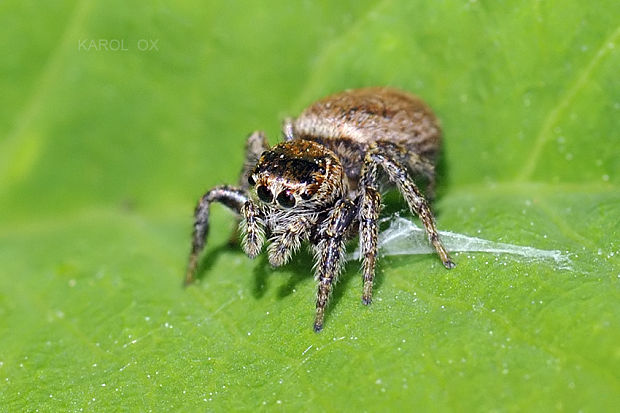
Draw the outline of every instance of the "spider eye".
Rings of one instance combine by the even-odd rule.
[[[285,191],[280,192],[277,197],[277,202],[283,207],[287,208],[291,208],[295,205],[296,201],[294,197],[290,192],[285,190]]]
[[[270,203],[273,199],[273,196],[271,192],[266,186],[262,185],[261,185],[257,187],[257,194],[260,200],[266,203]]]
[[[308,200],[312,198],[312,194],[305,192],[301,194],[301,198],[304,200]]]
[[[256,182],[251,174],[250,176],[249,174],[248,178],[248,182],[250,186],[254,186],[256,183]]]

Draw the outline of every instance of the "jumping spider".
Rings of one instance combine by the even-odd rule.
[[[434,114],[420,99],[401,91],[389,88],[364,88],[331,95],[311,105],[296,119],[286,119],[283,128],[284,141],[270,148],[263,132],[254,132],[246,142],[246,159],[238,186],[217,186],[202,196],[196,208],[193,240],[185,283],[193,282],[199,254],[203,250],[209,227],[209,207],[212,202],[220,202],[240,215],[240,227],[243,251],[252,259],[261,252],[266,237],[269,242],[267,249],[270,264],[276,267],[284,265],[306,240],[312,245],[316,256],[315,273],[318,285],[314,331],[322,330],[326,304],[334,283],[345,261],[345,242],[357,233],[360,239],[363,279],[362,303],[371,304],[377,250],[378,220],[381,204],[382,176],[398,187],[412,212],[420,217],[430,240],[446,268],[455,267],[439,238],[429,204],[410,176],[424,176],[428,181],[427,194],[432,194],[435,182],[435,161],[440,147],[440,129]]]

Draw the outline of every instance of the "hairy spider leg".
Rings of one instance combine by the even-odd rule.
[[[434,164],[427,159],[409,151],[406,163],[411,169],[413,173],[422,175],[428,179],[424,194],[427,204],[431,204],[435,197],[435,191],[436,181],[435,168]],[[380,142],[378,146],[382,146]]]
[[[271,238],[271,242],[267,249],[270,264],[275,267],[281,266],[287,263],[291,257],[300,247],[302,242],[308,239],[312,222],[303,216],[297,217],[281,232],[274,232]]]
[[[201,197],[195,209],[195,217],[192,247],[189,258],[185,281],[186,285],[191,283],[194,279],[198,261],[198,257],[200,253],[204,248],[209,230],[209,211],[211,202],[218,202],[239,213],[241,212],[242,207],[248,200],[247,193],[243,189],[230,186],[225,185],[218,186],[210,190]]]
[[[255,131],[247,138],[245,148],[245,157],[239,179],[239,187],[247,191],[248,191],[250,186],[248,179],[251,171],[258,161],[262,153],[270,148],[265,134],[263,131]],[[237,217],[235,227],[230,236],[228,242],[231,245],[237,245],[239,242],[239,233],[238,228],[241,222],[241,217]]]
[[[418,215],[422,222],[428,235],[429,241],[434,247],[438,254],[444,266],[449,269],[454,268],[455,264],[451,260],[447,251],[441,242],[434,221],[434,217],[426,200],[420,191],[410,178],[406,168],[395,160],[388,156],[376,145],[368,154],[372,160],[382,167],[386,172],[390,181],[396,184],[402,194],[407,202],[412,213]]]
[[[242,218],[239,227],[242,238],[242,248],[248,257],[254,259],[261,252],[265,237],[265,226],[263,214],[258,205],[251,200],[247,200],[241,208],[241,214]]]
[[[284,120],[282,127],[282,129],[284,141],[290,141],[294,139],[295,139],[295,137],[293,125],[294,119],[289,117]]]
[[[436,181],[435,166],[433,162],[427,158],[399,144],[385,140],[379,140],[374,143],[372,147],[379,148],[383,155],[397,162],[409,167],[414,176],[422,176],[429,180],[425,188],[424,195],[429,205],[434,197],[435,187]]]
[[[355,218],[357,211],[354,203],[351,200],[341,199],[337,203],[329,215],[322,224],[318,243],[315,248],[317,258],[316,271],[316,278],[318,282],[318,286],[314,327],[315,332],[320,332],[323,326],[325,308],[334,282],[337,278],[344,264],[345,254],[345,233]]]
[[[247,191],[249,188],[248,175],[260,157],[263,152],[269,148],[264,132],[260,131],[255,131],[250,135],[246,141],[245,150],[245,158],[240,175],[238,187],[224,186],[218,186],[209,191],[201,197],[195,210],[195,221],[192,248],[189,259],[185,282],[187,284],[191,283],[194,279],[197,266],[198,256],[204,247],[209,228],[209,208],[211,202],[219,202],[227,206],[240,214],[243,204],[248,200]],[[230,238],[229,243],[236,243],[238,239],[238,231],[234,230]],[[239,224],[239,217],[236,224]]]
[[[361,192],[359,200],[359,210],[358,214],[359,226],[359,238],[361,254],[363,258],[362,268],[363,280],[363,286],[362,303],[366,305],[370,304],[372,300],[372,291],[375,273],[377,252],[378,228],[378,219],[381,207],[381,197],[377,185],[377,165],[368,154],[365,158],[361,173],[360,182],[360,188]]]
[[[255,131],[247,138],[245,148],[245,157],[239,180],[239,187],[245,190],[249,189],[250,185],[248,181],[248,177],[251,171],[256,165],[262,153],[269,149],[269,145],[267,141],[265,133],[262,131]]]

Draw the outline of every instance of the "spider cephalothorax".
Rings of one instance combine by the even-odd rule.
[[[295,207],[299,211],[319,208],[326,205],[343,196],[346,190],[346,182],[342,166],[335,154],[324,146],[308,140],[296,140],[281,143],[270,150],[264,152],[248,178],[248,182],[251,186],[255,186],[258,198],[266,204],[276,204],[282,208],[287,209]]]
[[[440,130],[433,114],[423,102],[412,95],[391,88],[368,88],[343,92],[323,99],[310,106],[295,120],[286,120],[283,131],[286,140],[270,149],[262,132],[255,132],[247,139],[246,158],[239,186],[218,186],[207,192],[196,206],[193,243],[185,282],[193,281],[199,253],[203,250],[208,230],[210,202],[217,201],[239,213],[243,249],[252,259],[259,254],[267,237],[269,243],[267,250],[270,263],[274,266],[284,265],[303,242],[309,241],[315,251],[318,288],[314,329],[319,332],[323,327],[324,312],[331,289],[344,263],[346,241],[358,231],[360,240],[364,286],[362,300],[365,305],[371,303],[377,251],[378,219],[381,206],[380,185],[380,172],[401,191],[412,212],[419,216],[433,245],[447,268],[455,267],[439,238],[428,203],[409,175],[423,176],[429,181],[427,192],[433,190],[435,179],[434,164],[440,142]]]

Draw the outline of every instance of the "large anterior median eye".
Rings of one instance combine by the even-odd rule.
[[[280,192],[277,197],[277,201],[282,207],[289,208],[293,207],[295,205],[296,201],[293,195],[289,191],[285,190],[281,192]]]
[[[266,186],[262,185],[261,185],[257,187],[257,194],[260,200],[266,203],[270,203],[273,199],[273,196],[271,192]]]

